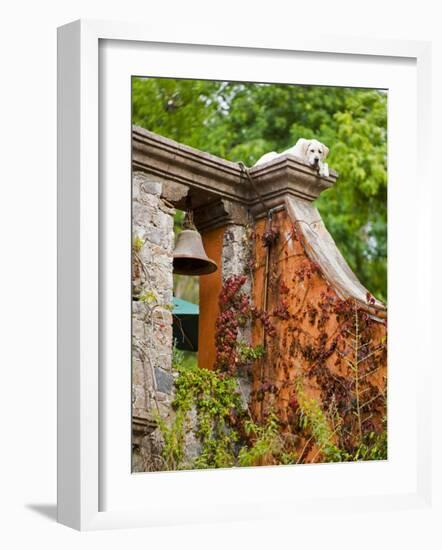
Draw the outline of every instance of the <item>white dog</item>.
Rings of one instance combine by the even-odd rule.
[[[271,161],[278,157],[285,155],[292,155],[318,169],[319,175],[326,177],[330,176],[328,166],[324,161],[330,151],[325,145],[314,139],[310,140],[300,138],[295,145],[282,153],[270,152],[263,155],[255,164],[255,166]]]

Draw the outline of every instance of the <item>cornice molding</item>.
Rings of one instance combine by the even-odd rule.
[[[134,171],[141,171],[162,181],[187,187],[192,195],[202,193],[206,198],[199,207],[210,209],[213,204],[219,211],[219,200],[235,203],[250,211],[254,218],[264,215],[268,209],[284,203],[285,197],[292,196],[311,201],[317,198],[322,191],[333,186],[337,178],[337,173],[331,170],[329,178],[319,176],[316,170],[293,156],[281,156],[268,163],[253,167],[247,170],[254,183],[253,187],[244,170],[237,164],[158,135],[134,125],[132,133],[132,162]],[[173,197],[165,196],[169,201],[174,203]],[[182,203],[175,202],[175,206],[182,207]],[[204,216],[210,218],[210,213]],[[256,193],[255,186],[260,196]]]
[[[187,186],[192,190],[199,190],[216,197],[220,197],[243,203],[248,203],[248,191],[241,183],[241,170],[238,164],[234,163],[163,137],[139,127],[134,127],[132,134],[132,164],[134,170],[140,170],[165,180]]]

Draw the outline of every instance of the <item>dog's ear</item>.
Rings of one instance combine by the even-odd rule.
[[[328,156],[329,152],[329,148],[323,144],[322,144],[324,152],[323,159],[324,159]]]

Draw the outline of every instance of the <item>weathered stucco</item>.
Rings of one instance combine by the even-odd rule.
[[[251,407],[255,418],[264,419],[270,410],[277,412],[284,434],[297,433],[295,411],[299,401],[297,386],[301,381],[306,399],[315,399],[326,411],[329,406],[339,406],[350,422],[356,411],[356,391],[360,392],[361,422],[370,422],[379,430],[386,413],[386,383],[387,379],[386,322],[369,314],[370,308],[366,298],[362,303],[351,300],[343,302],[327,272],[322,270],[322,265],[312,262],[307,253],[309,249],[301,229],[307,220],[294,217],[295,208],[290,208],[290,215],[285,209],[273,215],[272,226],[278,233],[278,238],[270,249],[264,245],[262,237],[268,228],[268,221],[260,220],[256,226],[256,258],[254,282],[254,301],[257,308],[263,309],[265,289],[266,255],[270,253],[266,310],[274,330],[273,334],[266,333],[259,321],[254,325],[253,340],[255,345],[264,345],[266,349],[265,357],[254,365]],[[304,450],[303,462],[319,461],[323,458],[316,445],[311,442]],[[358,355],[358,373],[350,367],[349,361],[355,362],[354,353]],[[354,334],[359,333],[359,352],[354,350]],[[307,442],[299,437],[296,449],[300,452]],[[354,381],[358,374],[360,387],[356,390]],[[357,308],[357,319],[353,317],[353,303]],[[333,394],[338,401],[334,405],[330,402]],[[322,224],[318,214],[315,224]]]

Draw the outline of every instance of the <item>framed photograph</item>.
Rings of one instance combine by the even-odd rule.
[[[427,43],[301,38],[275,44],[249,43],[197,44],[184,37],[157,36],[136,25],[78,21],[58,29],[59,196],[58,521],[81,530],[294,515],[333,508],[371,510],[427,506],[430,496],[431,479],[428,423],[429,361],[425,361],[430,306],[429,263],[431,240],[426,209],[431,191],[424,140],[429,119],[428,83],[430,47]],[[409,250],[419,250],[419,261],[410,265]]]

